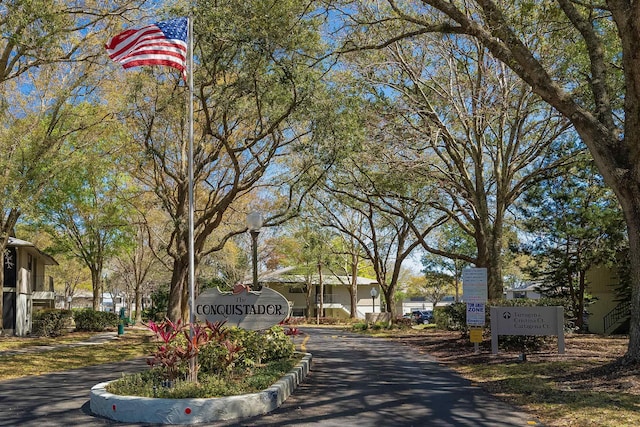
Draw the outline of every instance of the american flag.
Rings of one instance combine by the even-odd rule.
[[[186,16],[181,18],[160,22],[137,29],[129,29],[113,37],[105,46],[111,59],[122,64],[125,69],[145,65],[163,65],[175,68],[181,71],[186,79],[187,34],[188,28]]]

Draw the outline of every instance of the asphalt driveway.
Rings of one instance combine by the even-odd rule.
[[[337,329],[313,328],[302,328],[306,335],[305,349],[314,355],[310,376],[279,409],[263,416],[245,420],[208,424],[212,426],[369,426],[373,427],[386,426],[476,426],[499,427],[540,425],[533,417],[493,398],[426,355],[408,351],[406,347],[388,341],[345,332]],[[119,377],[121,373],[147,369],[144,360],[131,362],[97,366],[59,373],[0,382],[0,426],[42,426],[145,425],[115,423],[92,415],[89,410],[89,390],[95,384]]]

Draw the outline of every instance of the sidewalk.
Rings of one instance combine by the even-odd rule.
[[[103,332],[92,336],[86,340],[73,343],[50,345],[40,345],[27,347],[23,348],[0,351],[0,357],[7,356],[44,352],[62,348],[69,348],[93,345],[99,345],[118,338],[117,332]]]

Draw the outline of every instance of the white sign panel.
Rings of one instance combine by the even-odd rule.
[[[467,268],[462,271],[463,289],[463,300],[468,303],[486,303],[488,298],[487,281],[487,268]]]
[[[259,291],[252,291],[243,287],[239,287],[232,292],[223,292],[216,288],[206,290],[198,296],[195,302],[195,314],[198,319],[213,322],[222,321],[226,322],[226,326],[234,326],[251,330],[263,330],[278,324],[289,316],[289,304],[286,298],[275,290],[264,287]]]
[[[468,326],[485,326],[485,303],[467,303],[466,322]]]
[[[558,336],[558,341],[559,353],[564,353],[564,316],[563,307],[491,307],[491,320],[492,348],[495,355],[498,350],[498,335],[547,336]]]

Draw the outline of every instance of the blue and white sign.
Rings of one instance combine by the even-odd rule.
[[[485,303],[467,303],[466,322],[468,326],[485,326]]]

